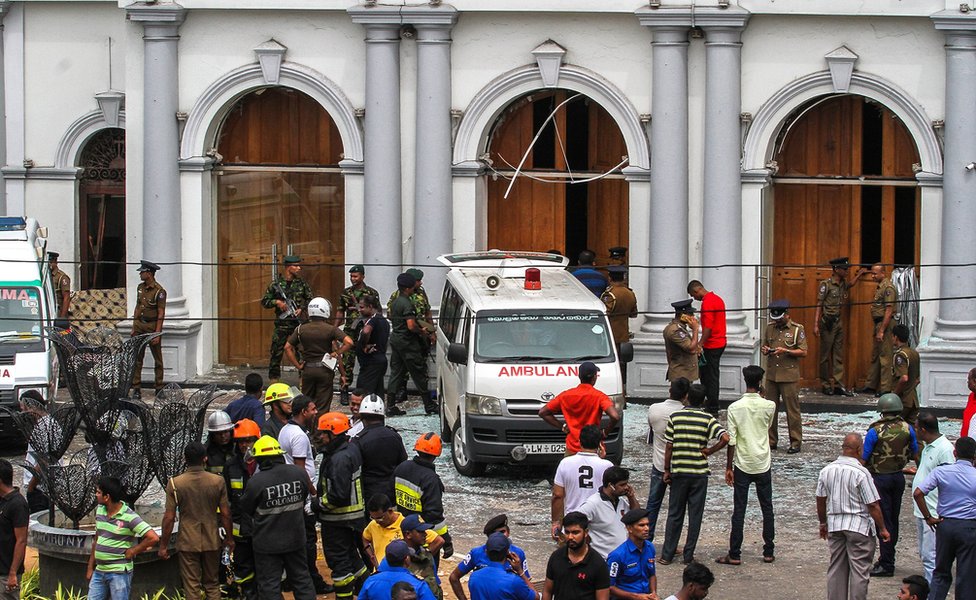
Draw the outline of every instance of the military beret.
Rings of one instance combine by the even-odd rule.
[[[144,260],[140,260],[140,267],[136,270],[139,272],[146,272],[146,271],[154,273],[161,269],[157,264],[152,262]]]
[[[297,255],[286,255],[283,259],[283,263],[287,265],[293,264],[297,264],[301,263],[301,257]]]
[[[848,268],[850,265],[849,261],[849,257],[840,257],[829,260],[829,264],[834,267],[843,268]]]
[[[486,536],[490,536],[494,532],[500,528],[508,526],[507,519],[507,515],[503,513],[489,519],[485,525],[483,531]]]
[[[693,299],[689,298],[680,301],[672,302],[671,305],[675,310],[677,312],[685,313],[690,314],[694,314],[695,311],[692,305]]]
[[[400,288],[408,288],[413,287],[416,283],[416,278],[408,273],[401,273],[397,278],[397,286]]]
[[[636,509],[632,509],[625,513],[620,519],[623,524],[627,525],[631,525],[636,523],[649,515],[649,510],[642,508],[638,508]]]
[[[352,273],[357,273],[364,274],[365,272],[364,265],[360,264],[356,264],[351,267],[348,272],[351,274]]]
[[[49,261],[52,260],[57,260],[59,257],[61,255],[57,252],[50,251],[47,253]]]
[[[413,276],[417,281],[421,281],[424,277],[424,272],[421,270],[416,268],[412,268],[405,271],[405,272]]]

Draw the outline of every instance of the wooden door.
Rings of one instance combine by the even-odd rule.
[[[79,189],[79,210],[80,272],[77,286],[78,290],[97,289],[125,288],[126,276],[135,272],[126,270],[125,217],[125,130],[116,128],[100,130],[86,144],[80,158],[81,173]]]
[[[272,277],[273,248],[277,247],[277,263],[289,251],[303,258],[302,276],[308,280],[314,293],[336,302],[344,284],[344,182],[337,166],[343,148],[334,122],[316,102],[304,94],[281,88],[270,88],[242,99],[227,118],[221,133],[219,151],[227,160],[217,172],[218,265],[218,360],[227,365],[267,365],[274,312],[261,306],[260,300]]]
[[[574,261],[580,250],[590,247],[597,255],[597,264],[607,264],[610,247],[629,245],[629,204],[627,184],[619,174],[583,183],[579,181],[598,176],[620,165],[626,150],[619,128],[607,112],[595,102],[581,96],[564,105],[547,125],[542,125],[555,107],[572,96],[569,91],[537,92],[515,102],[499,119],[490,137],[489,150],[494,172],[488,180],[488,248],[542,251],[557,249]],[[524,155],[526,160],[508,198],[504,196],[517,167]],[[541,133],[531,152],[526,153],[540,129]]]
[[[818,386],[819,340],[813,334],[818,282],[830,276],[829,259],[848,255],[852,263],[869,265],[879,262],[890,265],[917,265],[919,242],[919,201],[912,166],[918,160],[915,146],[903,124],[890,111],[855,95],[829,99],[803,110],[800,118],[790,125],[777,158],[780,170],[774,180],[774,221],[772,297],[790,299],[792,318],[807,327],[809,355],[802,363],[803,385]],[[870,360],[872,323],[869,308],[876,286],[866,277],[851,290],[850,304],[841,312],[846,334],[845,353],[846,386],[855,387],[864,383]]]

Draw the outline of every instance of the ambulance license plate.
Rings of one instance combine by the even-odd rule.
[[[527,454],[565,454],[566,448],[565,444],[559,443],[537,443],[535,444],[523,444]]]

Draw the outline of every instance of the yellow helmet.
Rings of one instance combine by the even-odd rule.
[[[268,435],[264,435],[255,442],[250,453],[256,458],[269,457],[284,455],[284,452],[276,439]]]
[[[266,392],[263,404],[267,405],[276,401],[292,401],[297,394],[295,389],[287,384],[283,383],[276,383],[269,386]]]

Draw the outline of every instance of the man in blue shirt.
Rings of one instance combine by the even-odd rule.
[[[655,550],[653,544],[648,542],[650,535],[648,509],[638,508],[627,512],[620,520],[627,526],[627,539],[607,556],[610,579],[610,597],[628,600],[644,600],[649,594],[657,594],[657,584],[655,566]]]
[[[408,570],[411,550],[404,540],[394,540],[387,545],[386,549],[385,560],[386,567],[367,578],[358,596],[358,600],[390,600],[392,587],[399,582],[407,582],[412,585],[417,595],[417,600],[437,600],[426,582],[416,577]]]
[[[594,263],[596,257],[594,252],[590,250],[585,250],[579,253],[578,262],[579,266],[572,271],[574,276],[596,296],[601,297],[603,293],[609,285],[609,279],[604,273],[596,269]]]
[[[955,444],[955,464],[936,467],[913,493],[913,497],[927,524],[936,531],[936,561],[932,579],[929,598],[933,600],[945,600],[952,583],[952,564],[956,562],[957,579],[955,593],[957,599],[971,599],[976,597],[976,517],[976,440],[962,436]],[[932,515],[925,501],[925,494],[938,488],[938,518]]]
[[[468,600],[461,583],[461,578],[471,572],[487,566],[491,563],[488,557],[486,544],[472,549],[468,555],[458,564],[449,576],[449,581],[456,597],[460,600]],[[489,536],[497,532],[503,533],[506,537],[510,537],[510,530],[508,526],[506,514],[501,514],[494,517],[487,522],[483,530],[485,535]],[[527,578],[532,579],[528,567],[525,552],[516,545],[512,545],[510,551],[516,555],[520,562]],[[511,570],[511,564],[503,563],[507,570]]]
[[[538,600],[539,595],[532,587],[530,579],[525,573],[521,560],[510,550],[511,543],[507,535],[499,531],[490,535],[485,546],[489,564],[473,573],[469,581],[470,600]]]
[[[265,408],[260,397],[263,386],[263,379],[259,373],[251,373],[245,377],[245,395],[231,402],[227,407],[226,411],[234,423],[245,418],[251,419],[261,427],[265,422]]]

